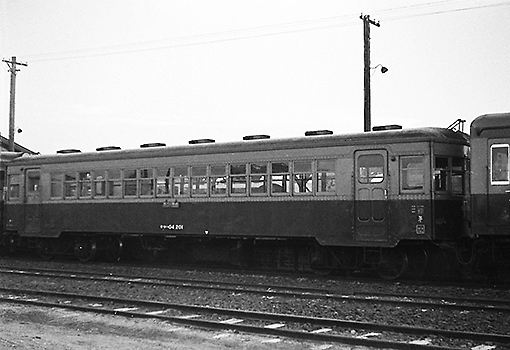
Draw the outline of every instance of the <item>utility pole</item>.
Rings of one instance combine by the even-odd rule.
[[[371,131],[371,103],[370,80],[370,24],[380,27],[380,23],[375,21],[371,20],[369,15],[365,15],[361,14],[360,19],[364,20],[363,21],[364,33],[364,131],[366,132]]]
[[[29,66],[25,63],[20,63],[16,61],[16,57],[14,55],[10,61],[3,59],[3,61],[9,66],[9,70],[11,74],[10,99],[9,125],[9,151],[14,151],[14,138],[15,130],[14,132],[15,126],[15,95],[16,75],[19,70],[16,65]]]

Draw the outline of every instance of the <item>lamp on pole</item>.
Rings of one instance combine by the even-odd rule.
[[[369,68],[372,70],[378,69],[376,68],[381,67],[381,73],[383,73],[383,74],[387,72],[389,69],[381,64],[379,64],[374,67]]]

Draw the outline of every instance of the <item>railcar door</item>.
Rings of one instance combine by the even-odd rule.
[[[368,150],[366,151],[355,151],[355,158],[355,237],[357,241],[388,241],[388,191],[387,150]]]
[[[24,234],[38,234],[41,230],[41,215],[40,170],[38,169],[25,169],[24,190]]]

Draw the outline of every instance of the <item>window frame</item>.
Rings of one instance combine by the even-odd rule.
[[[106,170],[106,183],[107,185],[106,190],[106,194],[107,198],[117,199],[119,198],[123,198],[123,173],[121,169],[112,168]],[[111,175],[118,175],[114,177]]]
[[[231,197],[244,197],[248,196],[248,164],[243,162],[241,163],[231,163],[228,165],[229,179],[229,185],[228,190]],[[234,184],[237,183],[244,184],[244,187],[240,187],[236,190],[234,190]],[[237,172],[237,170],[233,172],[234,167],[238,167],[240,171],[244,166],[244,173]],[[238,179],[239,181],[234,180]],[[242,191],[238,190],[241,189]]]
[[[316,190],[315,185],[317,177],[316,165],[316,161],[313,159],[304,159],[300,160],[292,160],[292,185],[291,183],[292,190],[292,194],[296,196],[310,196],[316,194]],[[310,170],[300,170],[296,171],[296,163],[306,163],[305,162],[310,163]],[[298,184],[303,181],[305,181],[304,192],[299,191],[302,187]],[[298,179],[298,177],[303,175],[310,175],[311,177],[307,180],[306,178]],[[310,185],[309,191],[306,191],[308,188],[307,182],[311,182]]]
[[[79,198],[83,198],[87,199],[92,198],[92,173],[93,172],[84,170],[85,171],[78,171],[77,181],[78,185],[77,189],[78,197]],[[84,189],[86,193],[84,195]]]
[[[192,165],[190,170],[191,180],[191,197],[209,197],[208,165]]]
[[[7,175],[8,179],[8,200],[11,201],[20,201],[22,196],[21,195],[21,184],[22,174],[9,174]],[[12,192],[15,187],[16,191],[16,196],[12,196],[13,192]],[[14,182],[13,179],[17,179]]]
[[[291,160],[276,160],[270,162],[269,176],[270,188],[270,196],[290,196],[292,192],[292,176]],[[287,171],[277,171],[280,169],[275,169],[272,167],[276,164],[287,164]],[[274,185],[279,185],[282,189],[282,191],[275,191]],[[279,176],[282,179],[278,179]]]
[[[254,197],[265,196],[269,196],[268,185],[268,171],[269,167],[267,161],[261,161],[259,162],[251,162],[248,167],[249,167],[249,176],[248,174],[249,182],[248,188],[249,190],[249,195]],[[252,186],[255,184],[263,184],[257,187]],[[259,187],[263,190],[258,191]],[[260,166],[260,170],[256,168]]]
[[[60,172],[50,172],[50,200],[55,200],[64,198],[64,173]],[[57,195],[54,195],[54,189],[58,190],[58,191]]]
[[[433,192],[443,194],[464,195],[466,192],[466,188],[465,184],[467,179],[467,165],[465,157],[446,155],[434,155],[432,173],[432,178]],[[454,180],[460,173],[460,186],[455,186],[454,185]],[[446,160],[446,166],[438,167],[438,159]],[[443,177],[444,172],[444,177],[445,189],[438,187],[439,182]],[[454,159],[460,161],[460,171],[454,167]],[[459,187],[460,187],[460,190],[455,190]],[[439,178],[438,175],[442,175]]]
[[[155,193],[156,197],[173,197],[173,188],[172,184],[173,174],[173,170],[171,166],[157,166],[155,169]],[[160,192],[161,188],[168,190]]]
[[[78,197],[78,172],[76,171],[64,171],[63,175],[64,185],[64,189],[63,193],[64,195],[64,199],[77,199]]]
[[[155,172],[154,168],[150,167],[144,167],[138,169],[138,173],[137,184],[138,190],[137,188],[138,197],[143,198],[153,198],[155,194],[155,189],[154,182]],[[149,193],[145,193],[147,189],[149,189]],[[147,184],[149,185],[147,188]]]
[[[320,158],[316,160],[316,195],[335,195],[337,191],[336,181],[337,171],[336,167],[337,163],[337,158]],[[331,169],[321,170],[321,161],[328,162],[333,162],[333,171],[327,171]],[[324,187],[325,189],[322,188],[323,181],[326,182]],[[326,174],[324,179],[321,175]],[[384,166],[383,171],[384,173]]]
[[[92,194],[93,198],[107,198],[107,181],[106,170],[95,170],[93,171],[92,172]],[[102,195],[98,189],[98,188],[102,188]]]
[[[173,165],[172,168],[172,197],[181,198],[190,197],[191,190],[190,175],[190,165]],[[179,171],[184,170],[186,171]]]
[[[425,161],[426,159],[424,154],[415,154],[411,155],[401,155],[399,158],[399,164],[400,186],[400,193],[425,193],[425,173],[426,175],[425,166]],[[417,158],[421,158],[421,187],[416,186],[412,189],[408,184],[408,188],[406,188],[404,182],[406,178],[409,185],[409,170],[417,170],[420,168],[409,168],[409,164],[419,164],[416,162],[412,162],[412,160]],[[403,162],[407,160],[409,161],[405,167]]]
[[[501,186],[510,184],[510,168],[509,164],[510,158],[509,159],[510,153],[510,144],[503,144],[497,143],[499,144],[492,144],[490,147],[490,152],[488,160],[490,161],[489,168],[490,184],[493,186]],[[506,179],[502,180],[494,179],[494,165],[495,161],[494,156],[494,152],[492,151],[496,148],[506,148],[507,152],[506,153]]]
[[[228,168],[227,164],[210,164],[209,167],[209,178],[208,176],[209,185],[208,183],[210,197],[228,197],[229,180],[228,173]],[[218,189],[217,184],[219,183],[223,183],[224,187]],[[220,170],[223,169],[223,171]]]

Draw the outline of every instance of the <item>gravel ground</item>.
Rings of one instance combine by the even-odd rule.
[[[436,310],[429,308],[422,308],[418,309],[381,304],[363,304],[330,300],[323,300],[288,298],[277,297],[269,298],[263,295],[248,296],[244,294],[234,293],[226,294],[221,292],[198,290],[183,288],[159,288],[151,286],[119,285],[114,286],[102,283],[90,283],[78,281],[64,288],[60,285],[55,285],[39,280],[30,287],[63,292],[72,292],[115,297],[127,297],[137,299],[150,300],[181,304],[187,304],[229,309],[256,311],[284,314],[289,314],[363,322],[370,322],[394,325],[418,326],[426,328],[433,328],[468,331],[476,333],[486,333],[509,334],[510,314],[506,313],[497,314],[478,311]]]
[[[478,333],[488,333],[509,334],[510,314],[506,313],[497,314],[493,313],[469,311],[436,310],[429,308],[413,308],[389,306],[382,304],[361,304],[331,300],[293,299],[260,295],[248,296],[240,293],[207,291],[184,288],[162,287],[151,285],[121,284],[112,284],[100,282],[60,280],[57,282],[50,278],[4,275],[0,275],[0,285],[35,289],[82,293],[106,296],[130,297],[138,299],[151,300],[234,309],[301,315],[366,322],[427,327],[454,330],[467,330]],[[38,262],[38,267],[57,269],[68,269],[98,271],[114,274],[131,274],[141,276],[165,276],[237,282],[310,287],[341,290],[346,294],[360,292],[386,292],[406,295],[410,293],[460,297],[469,297],[510,299],[510,291],[490,288],[473,289],[449,286],[440,287],[414,286],[403,283],[380,283],[335,279],[319,279],[289,276],[269,276],[262,274],[241,274],[224,272],[115,266],[111,265],[75,265],[55,262],[47,265]],[[238,349],[264,349],[267,344],[261,343],[256,346],[248,341],[247,347],[232,347]],[[210,335],[204,339],[214,339]],[[22,269],[23,263],[16,266]]]
[[[154,320],[129,319],[121,317],[74,312],[65,310],[23,306],[11,304],[0,304],[0,349],[69,350],[89,350],[93,349],[110,350],[124,349],[157,350],[227,350],[235,349],[243,350],[247,349],[274,350],[368,350],[367,348],[327,344],[318,344],[229,332],[215,332],[180,326]]]
[[[242,293],[171,287],[125,283],[112,283],[96,281],[83,281],[57,280],[41,277],[12,276],[0,275],[0,284],[5,287],[17,287],[75,293],[80,293],[112,297],[128,297],[137,299],[242,310],[289,314],[364,322],[374,322],[393,325],[419,326],[426,328],[437,328],[455,331],[460,330],[481,333],[509,334],[510,313],[497,313],[481,311],[467,311],[426,308],[410,308],[384,304],[367,304],[333,300],[274,297],[263,295],[249,295]],[[342,289],[347,289],[351,292],[379,289],[376,284],[368,285],[356,282],[342,283]],[[439,291],[423,288],[418,294],[453,294],[458,297],[458,293],[468,294],[461,290],[455,295],[455,291],[443,290]],[[404,286],[388,285],[396,293],[406,294],[411,292]],[[509,294],[497,290],[496,294]],[[275,284],[283,282],[272,279]],[[489,298],[487,291],[483,297]],[[267,276],[263,282],[268,283]]]

